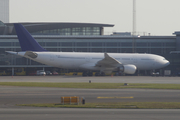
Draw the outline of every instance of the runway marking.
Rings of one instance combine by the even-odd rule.
[[[97,99],[133,99],[135,97],[131,96],[129,97],[97,97]]]

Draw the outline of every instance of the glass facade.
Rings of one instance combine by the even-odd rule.
[[[39,31],[37,32],[33,32],[32,35],[99,35],[101,34],[100,30],[101,32],[101,28],[99,27],[76,27],[72,28],[61,28],[55,29],[49,30],[51,29]]]
[[[33,35],[37,41],[41,46],[49,51],[60,52],[91,52],[124,53],[148,53],[157,54],[165,57],[171,63],[168,67],[168,69],[180,72],[180,55],[169,54],[172,51],[180,51],[180,32],[173,33],[177,36],[148,36],[134,37],[130,36],[131,34],[127,36],[113,35],[106,35],[108,36],[103,35],[104,31],[104,27],[112,27],[115,25],[101,24],[79,23],[22,23],[27,30]],[[0,69],[5,68],[20,67],[29,68],[51,67],[36,62],[29,59],[23,58],[19,56],[7,54],[5,51],[17,51],[17,52],[21,51],[20,45],[17,38],[15,30],[14,31],[12,23],[8,24],[0,23],[1,27],[0,34]]]
[[[134,48],[135,49],[137,53],[151,53],[155,54],[164,55],[163,56],[168,54],[172,51],[176,51],[176,39],[173,37],[164,38],[160,39],[153,38],[153,39],[142,38],[138,38],[134,41],[135,40],[130,37],[119,37],[119,38],[111,36],[105,37],[78,37],[74,38],[70,37],[64,38],[66,37],[49,37],[51,38],[39,36],[38,38],[36,35],[35,39],[39,42],[40,45],[49,51],[53,51],[55,52],[59,51],[66,52],[97,52],[118,53],[132,53]],[[21,49],[18,41],[16,37],[12,38],[0,38],[0,66],[26,66],[31,67],[32,65],[41,66],[43,65],[41,64],[28,59],[13,55],[8,55],[10,54],[5,53],[5,51],[21,51]],[[133,42],[135,42],[135,44],[133,47]]]

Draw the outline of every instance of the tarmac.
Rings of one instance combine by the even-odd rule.
[[[8,109],[0,108],[0,119],[3,120],[33,120],[31,119],[38,120],[179,120],[179,116],[180,110],[174,109],[169,110],[159,109],[148,109],[150,110],[144,109],[90,109],[86,108],[82,109],[70,108],[24,108],[26,109],[18,108]]]
[[[178,109],[175,110],[171,109],[164,110],[162,109],[120,109],[90,109],[86,108],[81,109],[75,108],[44,108],[24,107],[16,106],[16,104],[21,104],[44,103],[60,103],[60,97],[65,96],[74,96],[85,97],[86,102],[180,102],[180,90],[168,90],[146,89],[78,89],[56,88],[27,87],[1,86],[0,87],[0,119],[7,120],[12,119],[17,120],[21,120],[25,119],[27,120],[32,119],[47,120],[52,119],[54,120],[62,118],[69,120],[72,119],[76,120],[83,119],[91,120],[89,119],[102,119],[106,120],[111,119],[119,119],[128,120],[132,119],[134,120],[145,119],[147,120],[156,119],[160,120],[179,119],[180,115],[179,116],[180,110]],[[60,83],[65,82],[89,82],[90,79],[91,82],[104,83],[155,83],[180,84],[180,77],[157,77],[129,76],[119,76],[95,77],[69,76],[10,76],[0,76],[0,82],[56,82]]]
[[[57,83],[66,82],[85,82],[89,82],[89,81],[97,83],[152,83],[169,84],[180,84],[180,77],[166,77],[158,76],[160,77],[144,76],[109,76],[97,76],[99,77],[94,76],[90,77],[74,76],[0,76],[0,82],[53,82]]]

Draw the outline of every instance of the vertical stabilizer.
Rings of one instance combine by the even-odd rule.
[[[14,25],[18,38],[22,51],[47,51],[39,45],[39,44],[31,35],[21,24],[17,23],[14,24]]]

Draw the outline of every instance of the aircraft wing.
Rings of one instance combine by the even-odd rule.
[[[101,60],[97,62],[96,66],[99,67],[104,67],[109,68],[107,67],[111,68],[116,67],[122,64],[122,63],[117,60],[116,59],[111,57],[106,53],[104,53],[104,59]]]

